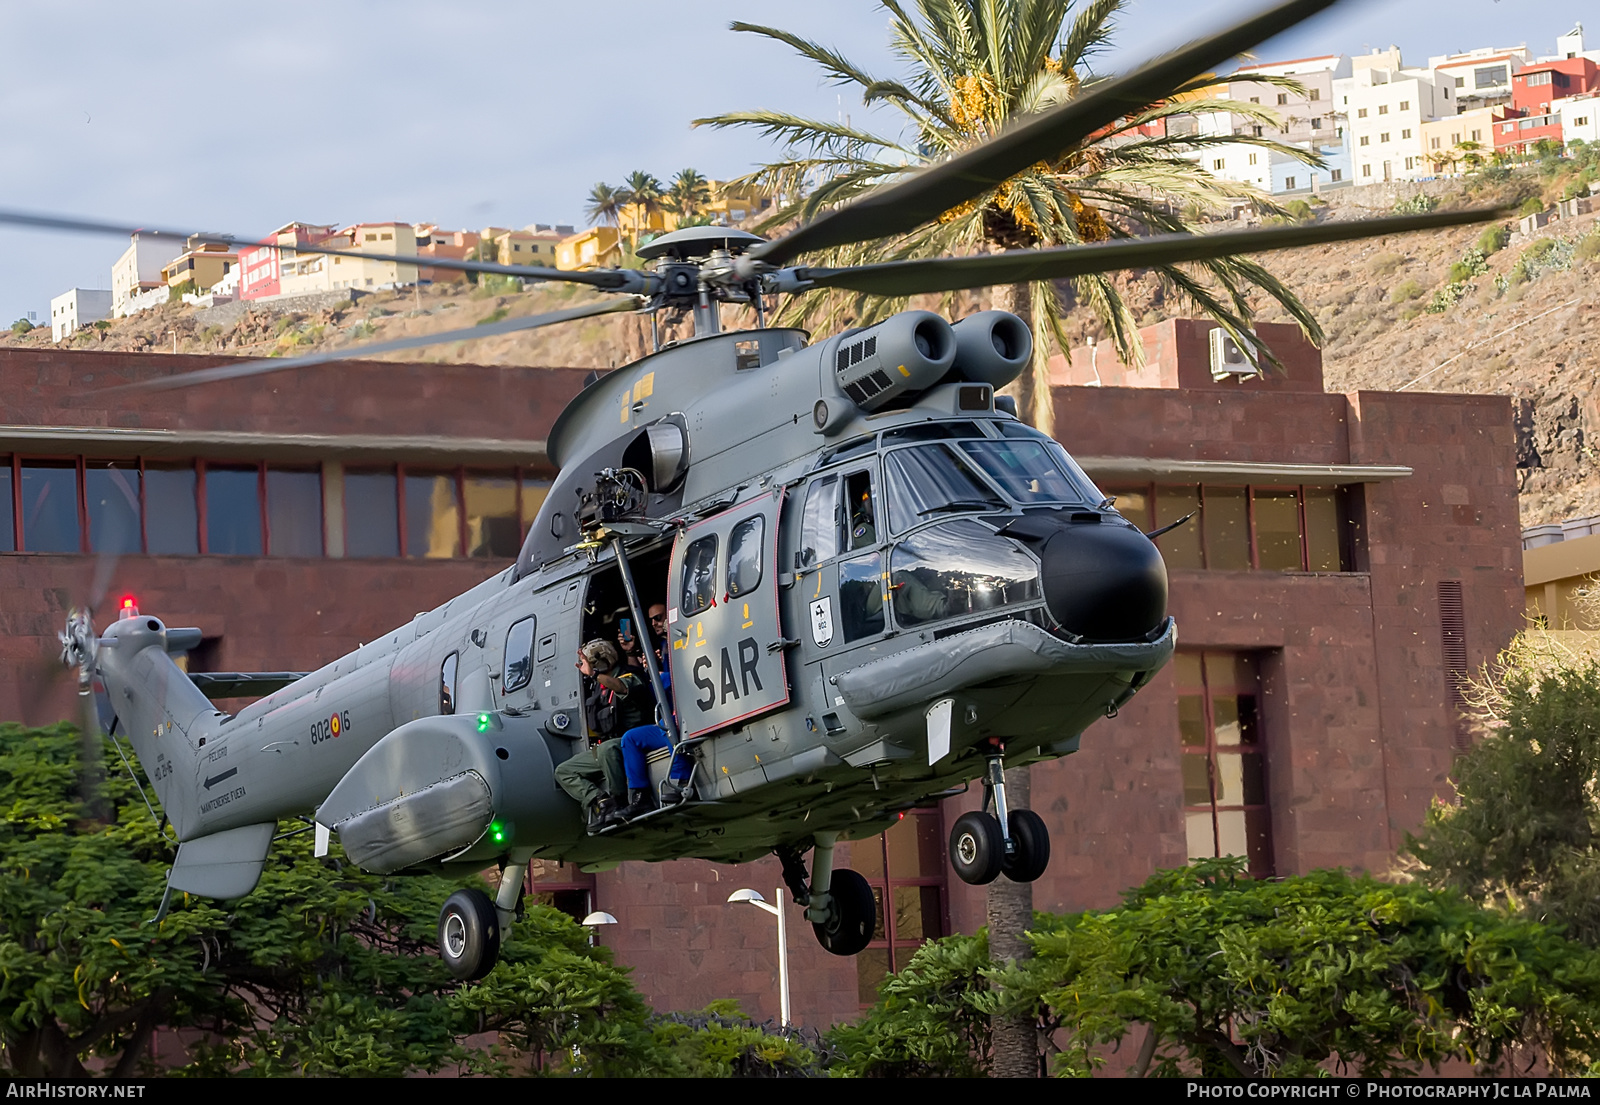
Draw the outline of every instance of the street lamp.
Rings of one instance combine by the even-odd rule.
[[[789,979],[787,957],[787,943],[785,914],[781,904],[783,900],[783,889],[779,888],[775,893],[779,905],[768,903],[759,892],[752,889],[739,889],[729,896],[728,903],[746,902],[777,917],[779,960],[780,1010],[780,1027],[789,1027],[791,1022]]]
[[[599,926],[618,924],[617,918],[607,912],[601,911],[593,911],[584,917],[580,923],[583,926],[589,928],[589,943],[593,946],[597,944],[597,930]]]

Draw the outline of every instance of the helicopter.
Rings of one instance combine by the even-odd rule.
[[[1038,879],[1049,863],[1050,837],[1036,813],[1007,807],[1006,770],[1074,753],[1087,726],[1125,704],[1172,657],[1177,640],[1157,538],[1126,521],[1058,442],[1020,421],[1005,389],[1034,357],[1029,326],[1009,313],[985,310],[955,322],[915,309],[817,340],[800,329],[766,325],[769,298],[825,288],[898,296],[1049,279],[1460,225],[1499,217],[1500,211],[1460,211],[1210,234],[1122,238],[1088,245],[830,268],[794,264],[810,251],[901,234],[985,192],[1332,3],[1290,0],[1027,120],[980,146],[888,185],[770,240],[733,227],[692,227],[665,234],[636,251],[652,268],[580,271],[427,258],[432,267],[582,284],[615,297],[560,311],[342,351],[200,369],[133,386],[182,387],[631,311],[647,314],[657,335],[653,353],[591,380],[551,427],[547,454],[560,471],[513,564],[461,595],[310,673],[188,674],[173,660],[200,637],[126,604],[106,627],[75,610],[61,635],[61,659],[133,747],[179,840],[160,915],[179,892],[232,900],[255,888],[282,819],[309,818],[321,856],[336,836],[347,858],[372,873],[503,871],[496,895],[461,889],[441,905],[438,951],[458,979],[488,973],[520,905],[527,862],[537,857],[589,867],[693,857],[733,864],[776,853],[788,888],[827,951],[854,956],[871,941],[877,906],[864,877],[833,862],[837,843],[879,834],[907,811],[982,783],[984,805],[954,822],[949,853],[956,875],[970,884]],[[647,625],[653,605],[666,608],[665,633],[642,653],[665,744],[649,764],[656,809],[598,827],[558,783],[558,768],[585,749],[598,720],[573,657],[585,642]],[[143,228],[1,211],[0,224],[124,235]],[[692,316],[693,336],[662,343],[655,320],[665,310]],[[661,801],[671,764],[681,757],[693,770],[680,801]],[[419,259],[295,243],[287,251],[417,263]],[[752,308],[754,329],[723,330],[722,307]],[[212,697],[262,695],[230,715]],[[250,246],[248,240],[202,232],[203,240]]]

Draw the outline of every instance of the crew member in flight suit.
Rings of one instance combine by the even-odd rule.
[[[621,816],[631,819],[656,808],[656,800],[649,780],[647,757],[650,751],[671,746],[663,727],[658,724],[647,724],[626,730],[620,742],[628,788],[629,804]],[[650,640],[655,648],[661,680],[667,701],[661,705],[668,710],[673,710],[671,683],[666,643],[667,618],[665,605],[656,603],[648,611]],[[662,795],[669,804],[676,804],[686,797],[693,770],[693,762],[687,754],[680,751],[673,759]]]
[[[593,728],[590,745],[557,766],[554,773],[557,784],[584,808],[591,832],[617,821],[616,801],[626,793],[626,779],[620,742],[612,738],[650,718],[653,699],[639,675],[621,664],[616,646],[602,639],[589,640],[579,651],[577,665],[592,693],[586,696],[586,714]]]

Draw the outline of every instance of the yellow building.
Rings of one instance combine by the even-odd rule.
[[[704,212],[711,215],[720,225],[735,225],[766,210],[771,202],[753,186],[711,181],[710,186],[712,198],[703,208]]]
[[[1493,153],[1492,123],[1497,114],[1503,115],[1503,109],[1484,107],[1434,120],[1421,122],[1419,127],[1424,157],[1437,173],[1454,175],[1469,169],[1461,143],[1477,143],[1476,153],[1486,161]]]
[[[557,265],[557,248],[563,238],[559,234],[526,230],[505,230],[490,238],[496,249],[498,263],[509,265],[530,265],[553,266]]]
[[[1600,585],[1600,515],[1554,524],[1535,526],[1524,530],[1524,578],[1528,616],[1533,623],[1554,631],[1583,631],[1600,630],[1596,603],[1580,602],[1581,594]]]
[[[416,284],[418,277],[417,265],[371,259],[334,256],[327,258],[325,269],[329,289],[353,288],[370,289]],[[416,232],[412,224],[401,222],[355,224],[341,233],[349,237],[351,251],[381,254],[416,255]]]
[[[597,226],[561,239],[556,246],[557,267],[567,270],[580,271],[619,266],[621,261],[621,233],[617,227]]]
[[[202,294],[226,276],[238,262],[237,254],[229,250],[228,246],[218,243],[207,243],[190,239],[187,250],[161,269],[162,282],[171,288],[191,281],[195,291]]]

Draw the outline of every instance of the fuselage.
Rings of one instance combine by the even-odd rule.
[[[368,772],[386,736],[446,715],[479,717],[504,777],[493,800],[501,829],[431,859],[480,864],[500,855],[543,855],[586,864],[690,855],[741,861],[826,829],[859,836],[983,773],[983,751],[1001,740],[1012,763],[1069,753],[1090,722],[1125,700],[1172,651],[1162,562],[1150,542],[1117,514],[1060,445],[994,408],[991,388],[952,378],[895,405],[821,429],[818,396],[839,397],[833,369],[849,333],[808,348],[798,331],[766,330],[690,341],[605,376],[576,399],[551,433],[550,454],[563,468],[514,566],[231,716],[214,712],[175,669],[161,676],[163,709],[181,722],[125,725],[146,765],[164,773],[157,786],[181,840],[318,811],[365,755]],[[543,774],[582,743],[590,726],[574,655],[585,638],[614,635],[629,611],[608,531],[590,508],[597,471],[646,468],[648,428],[669,422],[688,449],[678,470],[645,473],[652,485],[625,546],[642,604],[666,604],[671,626],[662,647],[677,693],[679,727],[695,753],[698,801],[605,837],[585,834],[576,807]],[[113,645],[100,664],[115,709],[160,663]],[[950,699],[948,750],[930,749],[929,705]]]

